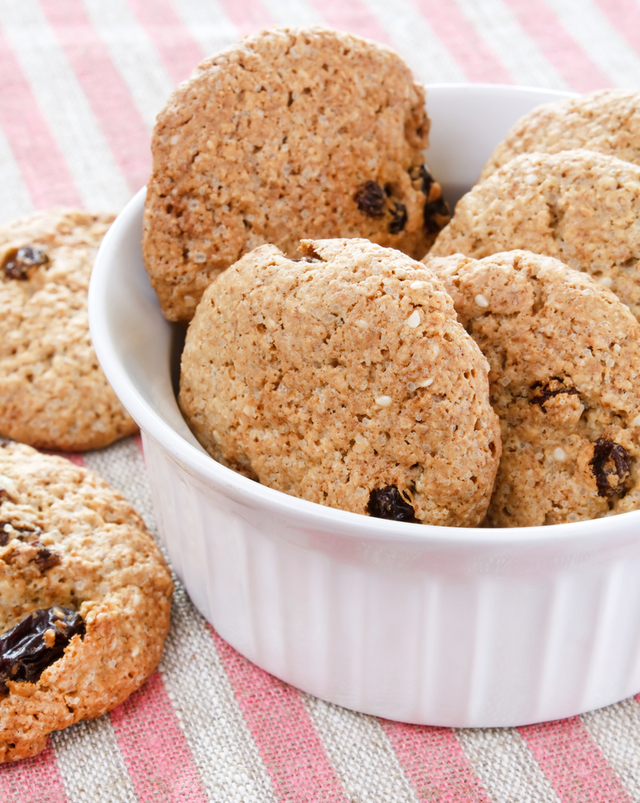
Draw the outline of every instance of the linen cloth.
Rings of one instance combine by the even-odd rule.
[[[640,800],[640,696],[576,718],[515,729],[457,730],[410,726],[353,713],[303,694],[256,668],[225,644],[194,609],[183,588],[177,587],[170,633],[159,669],[138,693],[109,715],[54,735],[44,754],[0,769],[0,800],[4,803],[205,803],[304,803],[308,801],[364,803],[507,803],[617,803]],[[640,89],[640,3],[632,0],[245,0],[0,0],[0,221],[56,203],[117,212],[146,181],[150,168],[149,142],[154,119],[172,89],[202,59],[252,31],[275,24],[325,24],[390,44],[406,59],[422,82],[498,82],[583,91],[612,86]],[[98,473],[128,497],[155,533],[155,525],[139,438],[131,438],[100,451],[70,456]]]

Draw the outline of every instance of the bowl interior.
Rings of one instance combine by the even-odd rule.
[[[187,427],[176,402],[177,377],[184,334],[183,328],[165,321],[143,265],[141,249],[143,207],[145,192],[143,188],[129,203],[118,217],[103,241],[92,276],[89,298],[91,334],[101,364],[116,393],[137,423],[169,452],[198,475],[224,489],[233,498],[277,508],[284,506],[328,524],[347,521],[356,532],[366,527],[369,533],[392,534],[396,532],[407,537],[423,537],[427,531],[445,531],[447,539],[469,538],[476,534],[484,539],[512,539],[514,530],[463,530],[388,522],[319,506],[281,494],[238,475],[211,460]],[[427,108],[432,121],[431,142],[427,157],[430,169],[443,187],[444,196],[453,204],[473,185],[484,163],[496,145],[520,116],[539,104],[571,96],[567,93],[530,88],[486,85],[427,85]],[[572,533],[576,525],[556,525],[544,528],[527,528],[529,537],[548,539],[552,531]],[[603,520],[581,523],[589,529],[601,527]],[[622,515],[640,517],[640,512]],[[518,539],[525,534],[519,529]]]

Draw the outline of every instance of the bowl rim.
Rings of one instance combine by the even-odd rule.
[[[631,525],[633,519],[640,526],[640,511],[632,511],[596,519],[558,524],[508,528],[458,527],[401,522],[379,519],[310,502],[260,484],[218,463],[203,450],[190,443],[171,427],[163,418],[141,395],[120,361],[109,321],[107,298],[110,256],[117,248],[121,240],[135,225],[143,209],[147,190],[144,186],[128,202],[109,229],[100,246],[90,281],[88,307],[92,341],[100,363],[117,396],[145,434],[152,438],[176,460],[189,474],[210,485],[239,504],[260,508],[269,513],[295,521],[296,526],[339,533],[343,537],[416,544],[467,547],[477,547],[542,545],[611,536],[611,520]],[[427,93],[432,89],[456,92],[485,91],[545,93],[567,98],[578,94],[527,86],[492,84],[434,84],[425,84]]]

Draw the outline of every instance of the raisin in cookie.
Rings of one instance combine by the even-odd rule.
[[[550,524],[596,518],[640,508],[640,375],[640,324],[624,305],[608,290],[553,258],[515,251],[487,257],[479,261],[459,256],[425,259],[426,264],[436,272],[453,298],[458,317],[490,362],[491,401],[501,420],[503,452],[487,519],[489,525],[505,527]]]
[[[35,755],[45,747],[48,734],[82,719],[97,717],[115,707],[142,684],[158,663],[169,624],[172,585],[168,569],[156,545],[131,505],[93,474],[64,459],[41,454],[25,445],[11,444],[0,447],[0,763]]]
[[[522,117],[511,129],[503,142],[498,145],[484,167],[479,181],[486,179],[501,166],[520,154],[535,152],[555,153],[566,150],[583,148],[614,156],[640,165],[640,93],[618,89],[606,89],[542,105]]]
[[[477,259],[506,250],[522,249],[558,258],[574,269],[585,272],[610,289],[640,318],[640,166],[612,157],[584,150],[575,150],[554,154],[530,154],[515,158],[465,195],[458,203],[452,221],[440,234],[429,256],[443,256],[460,253]]]
[[[72,451],[102,447],[119,438],[137,432],[137,427],[121,405],[99,366],[89,335],[87,297],[90,274],[100,242],[114,216],[51,208],[0,226],[0,435],[38,447]]]
[[[499,423],[489,404],[486,360],[457,321],[451,300],[433,273],[400,252],[357,239],[302,242],[303,259],[290,260],[275,246],[260,246],[222,274],[205,292],[188,332],[182,363],[180,405],[195,435],[214,458],[272,487],[317,503],[380,517],[434,524],[472,526],[480,523],[486,510],[500,453]]]
[[[153,166],[145,208],[143,250],[146,267],[167,319],[189,321],[206,286],[223,270],[258,245],[272,243],[293,256],[300,237],[364,237],[421,258],[449,218],[448,208],[423,163],[430,123],[425,110],[423,90],[399,56],[385,46],[324,28],[270,30],[250,37],[202,63],[188,81],[179,85],[158,117],[152,140]]]

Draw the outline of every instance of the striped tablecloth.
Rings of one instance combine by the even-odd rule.
[[[0,768],[0,803],[238,802],[465,803],[614,803],[640,800],[640,697],[577,718],[517,729],[454,730],[409,726],[355,714],[302,694],[255,668],[225,644],[194,610],[183,588],[177,587],[172,625],[161,666],[141,690],[110,715],[55,735],[40,757]],[[470,81],[512,83],[585,91],[608,86],[640,88],[640,2],[634,0],[229,0],[0,0],[0,221],[55,203],[118,210],[146,180],[150,167],[149,138],[154,119],[174,84],[187,76],[200,59],[252,31],[274,24],[326,24],[388,43],[400,51],[424,83]],[[153,515],[139,440],[132,438],[101,451],[75,456],[127,495],[154,531]]]

